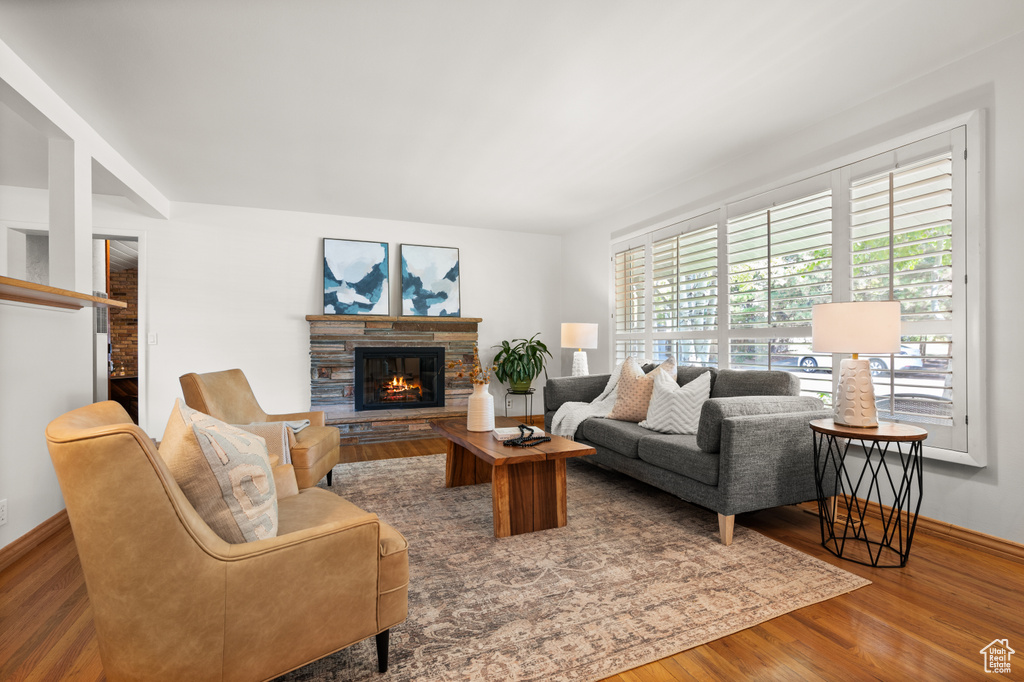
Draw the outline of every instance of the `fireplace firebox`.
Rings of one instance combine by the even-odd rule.
[[[444,406],[444,347],[357,347],[354,351],[355,380],[354,385],[354,410],[405,409]]]

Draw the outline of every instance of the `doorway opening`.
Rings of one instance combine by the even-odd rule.
[[[138,240],[133,238],[104,239],[96,238],[93,242],[94,295],[126,301],[128,308],[96,308],[94,347],[94,400],[115,400],[124,407],[135,423],[139,423],[139,249]]]

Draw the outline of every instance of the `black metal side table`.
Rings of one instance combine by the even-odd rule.
[[[536,390],[532,387],[523,391],[510,389],[509,387],[506,391],[505,416],[508,417],[508,409],[512,396],[524,396],[524,406],[527,411],[525,418],[526,423],[530,422],[532,417],[533,397]]]
[[[923,493],[922,447],[928,431],[910,425],[882,422],[875,428],[850,427],[836,424],[830,418],[810,421],[814,439],[814,461],[822,544],[835,556],[873,567],[904,567],[908,560]],[[853,441],[860,441],[866,460],[855,482],[846,467],[846,458]],[[880,518],[880,530],[870,529],[867,520],[869,509],[872,517]],[[835,497],[829,497],[825,492],[833,490]],[[837,507],[841,508],[843,514],[837,514]]]

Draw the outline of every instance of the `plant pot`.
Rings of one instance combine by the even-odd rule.
[[[514,392],[519,393],[525,393],[531,388],[532,380],[528,380],[516,382],[512,381],[509,382],[510,389]]]
[[[488,384],[473,383],[473,392],[468,398],[467,430],[473,432],[484,432],[491,431],[495,428],[494,417],[494,404],[493,397],[488,390]]]

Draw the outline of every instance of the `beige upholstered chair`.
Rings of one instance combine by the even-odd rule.
[[[179,378],[186,404],[190,407],[227,423],[240,425],[266,421],[287,421],[310,419],[311,425],[297,433],[297,442],[291,446],[291,456],[299,489],[315,486],[326,474],[328,486],[332,484],[331,469],[340,461],[340,434],[337,428],[325,426],[323,411],[313,412],[269,415],[260,407],[244,374],[239,368],[223,371],[202,374],[188,373]]]
[[[275,468],[279,508],[279,536],[242,544],[228,544],[212,531],[185,497],[149,438],[116,402],[103,402],[77,409],[50,422],[45,435],[66,505],[86,581],[102,661],[108,680],[226,681],[270,679],[376,634],[379,668],[386,670],[388,629],[407,618],[408,543],[397,531],[333,493],[317,488],[298,491],[290,465]]]

